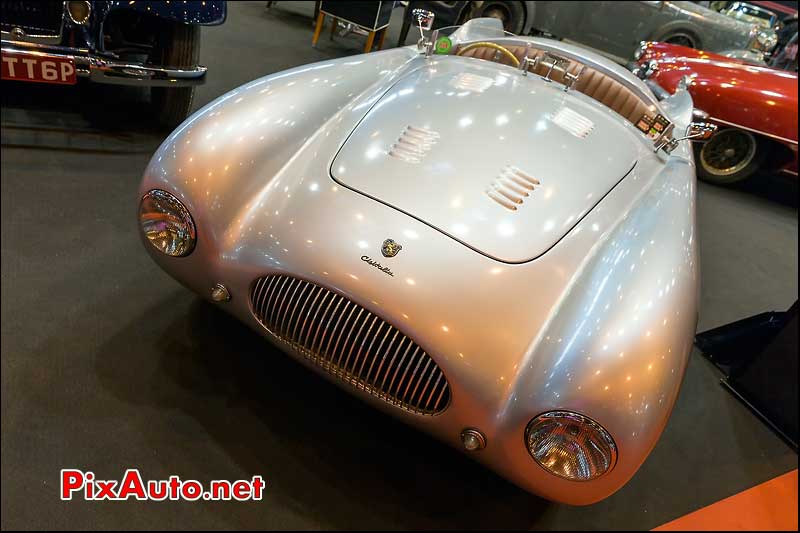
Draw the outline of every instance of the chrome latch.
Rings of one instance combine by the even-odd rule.
[[[687,127],[683,137],[666,140],[662,141],[660,145],[658,144],[661,138],[656,141],[656,150],[663,148],[667,153],[671,153],[678,146],[679,142],[686,140],[702,141],[706,141],[711,138],[718,129],[717,125],[704,122],[692,122]]]
[[[554,70],[562,73],[563,78],[564,90],[567,91],[575,85],[585,70],[586,66],[584,65],[579,72],[575,74],[568,72],[570,61],[566,58],[546,52],[541,56],[531,58],[528,53],[531,48],[531,44],[526,44],[526,53],[520,62],[519,69],[524,77],[531,69],[535,70],[540,65],[547,67],[547,72],[540,78],[547,82],[552,82],[551,75]]]
[[[539,58],[535,57],[532,59],[526,55],[520,62],[519,68],[521,71],[523,76],[527,76],[529,69],[532,68],[535,70],[538,64]]]
[[[575,84],[579,80],[583,73],[586,68],[585,64],[576,75],[569,72],[564,73],[564,78],[565,92],[572,88]]]
[[[549,67],[546,73],[542,78],[545,82],[551,82],[552,80],[550,76],[554,70],[564,73],[566,73],[569,65],[569,60],[565,58],[546,52],[542,57],[540,63],[546,67]]]

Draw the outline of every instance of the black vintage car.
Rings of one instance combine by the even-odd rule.
[[[75,84],[79,78],[86,78],[93,82],[151,87],[151,97],[156,117],[166,127],[174,127],[188,115],[191,107],[194,86],[203,82],[207,69],[199,63],[200,25],[221,25],[226,19],[226,1],[157,2],[159,1],[4,1],[0,2],[0,30],[2,34],[2,79],[57,84]]]

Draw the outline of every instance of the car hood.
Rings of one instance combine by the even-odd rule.
[[[582,94],[563,91],[563,85],[547,82],[535,75],[523,76],[508,67],[467,58],[446,57],[435,60],[400,79],[373,105],[347,139],[333,161],[330,174],[340,184],[393,207],[433,227],[481,253],[503,262],[516,263],[529,261],[545,253],[585,216],[636,164],[638,141],[630,128],[608,110]],[[404,236],[386,236],[401,240]]]

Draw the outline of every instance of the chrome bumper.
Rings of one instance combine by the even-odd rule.
[[[185,69],[150,66],[138,63],[127,63],[108,58],[98,56],[85,49],[72,48],[17,41],[2,40],[2,53],[7,52],[38,57],[56,56],[64,58],[68,57],[74,59],[77,76],[90,79],[92,82],[125,85],[174,87],[198,85],[203,83],[207,68],[200,65]]]

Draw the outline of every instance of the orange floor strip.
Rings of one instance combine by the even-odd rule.
[[[798,470],[796,469],[788,473],[722,500],[658,527],[653,531],[674,531],[699,530],[704,531],[723,530],[736,531],[759,530],[798,530]]]

